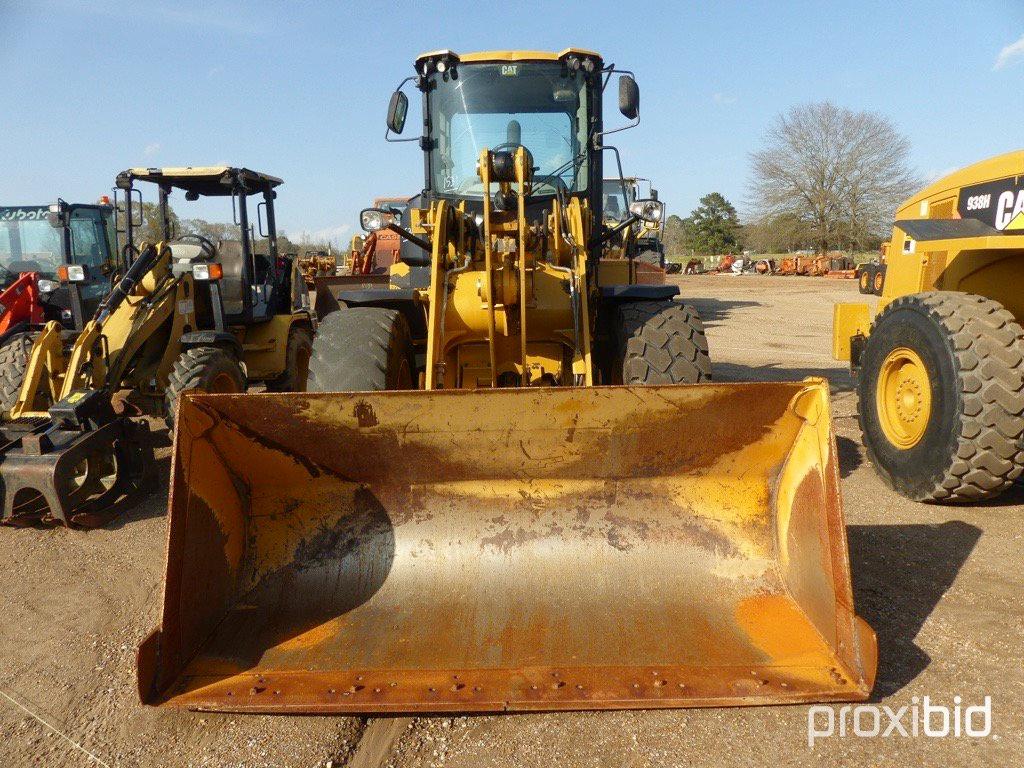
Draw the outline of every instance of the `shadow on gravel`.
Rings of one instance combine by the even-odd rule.
[[[712,349],[712,374],[715,382],[799,381],[807,377],[819,377],[828,380],[832,394],[853,391],[853,383],[848,368],[830,368],[796,367],[773,363],[754,366],[715,360],[713,345]]]
[[[858,442],[854,440],[840,435],[836,435],[837,449],[839,458],[840,474],[841,478],[846,478],[856,470],[863,462],[860,451]]]
[[[885,525],[848,525],[848,534],[856,612],[872,626],[878,636],[879,650],[879,670],[873,697],[876,701],[898,691],[916,678],[932,660],[914,641],[923,624],[952,584],[980,538],[981,529],[961,521],[951,521],[939,524]]]
[[[762,306],[761,302],[741,300],[724,300],[707,297],[686,297],[685,284],[681,288],[680,299],[685,303],[696,308],[705,326],[720,323],[729,317],[734,310],[750,307],[757,307]]]

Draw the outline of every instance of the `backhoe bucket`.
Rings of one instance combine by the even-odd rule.
[[[409,392],[188,395],[180,405],[173,465],[168,560],[162,622],[138,650],[139,687],[143,702],[203,710],[307,713],[509,711],[741,705],[865,699],[872,687],[876,666],[875,635],[854,613],[827,384],[814,379],[803,383]]]

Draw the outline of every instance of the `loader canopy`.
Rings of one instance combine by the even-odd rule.
[[[179,414],[173,469],[166,590],[161,626],[139,648],[139,687],[144,702],[210,710],[282,712],[472,711],[694,706],[866,698],[876,670],[874,635],[854,614],[826,384],[800,383],[570,389],[185,396]]]

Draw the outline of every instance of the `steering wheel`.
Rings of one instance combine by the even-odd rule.
[[[177,239],[181,242],[188,240],[193,240],[198,241],[206,260],[212,260],[216,255],[216,246],[209,240],[203,236],[196,234],[186,234]]]
[[[491,152],[495,152],[507,150],[513,150],[519,147],[524,146],[520,143],[514,142],[504,142],[491,149]]]

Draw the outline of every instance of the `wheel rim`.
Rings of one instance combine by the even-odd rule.
[[[874,278],[874,287],[875,291],[881,291],[883,284],[883,277],[881,273],[877,273]]]
[[[862,272],[860,278],[860,282],[861,288],[865,290],[869,287],[870,283],[870,277],[867,272]]]
[[[892,350],[882,363],[876,393],[876,406],[882,430],[889,442],[898,448],[906,450],[918,444],[926,431],[931,416],[931,388],[927,369],[921,357],[913,350],[902,347]]]

